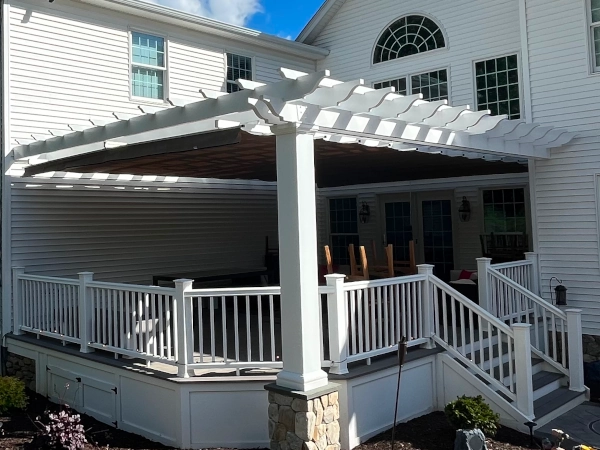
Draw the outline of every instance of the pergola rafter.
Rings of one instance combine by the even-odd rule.
[[[168,107],[140,106],[140,116],[112,113],[113,118],[89,119],[89,125],[69,125],[67,130],[50,130],[48,135],[32,135],[32,140],[18,140],[13,150],[15,160],[44,154],[46,161],[102,150],[111,146],[135,144],[172,138],[200,132],[239,127],[254,135],[274,135],[273,127],[295,124],[318,139],[342,143],[359,143],[367,146],[392,148],[401,151],[416,151],[490,160],[522,161],[549,158],[550,149],[563,146],[576,136],[567,130],[509,120],[504,116],[491,116],[489,111],[472,111],[469,106],[449,106],[446,101],[425,101],[421,95],[399,95],[391,88],[376,90],[366,86],[363,79],[345,82],[334,80],[326,70],[309,74],[281,68],[282,81],[270,84],[241,80],[237,82],[244,90],[230,94],[208,90],[199,90],[204,99],[168,98]]]

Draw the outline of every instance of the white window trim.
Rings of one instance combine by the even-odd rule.
[[[518,67],[517,68],[519,76],[519,95],[520,117],[521,120],[525,120],[524,103],[523,74],[522,69],[522,59],[520,51],[512,51],[514,52],[509,52],[484,58],[477,59],[472,61],[472,78],[473,100],[474,109],[478,110],[479,106],[478,104],[476,72],[476,64],[480,62],[485,62],[494,59],[516,55]]]
[[[584,0],[583,2],[585,7],[584,16],[585,17],[586,35],[588,50],[588,70],[590,75],[596,76],[600,75],[600,61],[596,61],[596,53],[595,49],[593,29],[599,27],[600,27],[600,22],[593,23],[592,21],[591,0]]]
[[[128,27],[128,51],[129,55],[128,59],[129,65],[128,69],[129,73],[129,84],[128,88],[130,101],[133,101],[137,103],[162,104],[166,104],[169,93],[169,60],[168,56],[169,52],[168,45],[169,40],[167,35],[139,28]],[[133,58],[132,45],[132,33],[137,32],[161,38],[164,40],[164,57],[165,63],[163,68],[146,64],[134,63],[132,59]],[[132,86],[132,67],[137,67],[146,68],[154,70],[160,70],[164,72],[163,81],[163,99],[155,99],[144,97],[134,96]]]
[[[370,55],[370,67],[374,68],[396,63],[397,64],[403,61],[415,59],[427,55],[432,55],[438,52],[450,51],[450,45],[448,33],[442,23],[435,17],[425,12],[416,10],[418,11],[412,11],[397,17],[387,23],[377,35],[372,47]],[[374,53],[382,34],[394,23],[403,17],[411,16],[413,15],[424,16],[433,21],[439,28],[444,36],[445,46],[440,48],[404,57],[376,63],[374,63],[373,58]]]
[[[451,79],[451,75],[450,66],[444,67],[436,68],[429,70],[423,70],[415,73],[411,73],[404,75],[383,80],[379,80],[371,83],[371,87],[374,88],[375,84],[388,82],[393,81],[404,78],[407,80],[407,95],[412,95],[412,77],[437,71],[446,70],[447,78],[448,98],[448,102],[451,103],[452,95]]]
[[[256,81],[256,55],[246,53],[242,51],[238,51],[234,49],[230,49],[228,50],[224,50],[223,57],[224,79],[223,92],[227,92],[227,83],[228,85],[227,72],[228,68],[227,57],[228,54],[232,54],[248,58],[251,60],[252,68],[252,81]]]

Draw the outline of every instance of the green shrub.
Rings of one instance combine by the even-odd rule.
[[[485,402],[482,396],[472,397],[463,396],[445,406],[445,414],[451,424],[457,429],[479,429],[487,436],[494,436],[498,430],[500,416],[492,411],[492,409]]]
[[[0,377],[0,414],[4,414],[15,409],[24,409],[27,405],[27,396],[25,392],[25,386],[24,382],[14,377]]]

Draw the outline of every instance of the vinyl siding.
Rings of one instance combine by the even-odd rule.
[[[168,25],[75,2],[66,1],[49,4],[45,2],[29,2],[21,0],[12,3],[10,9],[10,101],[12,145],[16,145],[15,140],[32,140],[32,134],[49,136],[49,129],[68,129],[68,125],[89,125],[89,119],[114,119],[113,113],[140,114],[139,105],[148,101],[132,101],[129,96],[129,29],[140,30],[165,37],[167,45],[168,96],[175,98],[200,99],[199,89],[225,90],[226,52],[232,52],[253,57],[255,80],[263,82],[280,81],[279,68],[284,67],[311,72],[315,70],[314,62],[276,52],[258,51],[250,46]],[[153,104],[166,105],[149,99]]]
[[[248,267],[261,267],[264,263],[265,237],[268,236],[271,247],[277,244],[277,219],[276,190],[272,188],[228,188],[222,184],[200,188],[193,188],[171,185],[171,191],[158,191],[158,185],[133,183],[106,184],[100,189],[85,188],[94,182],[78,182],[54,180],[41,183],[35,179],[36,187],[26,187],[27,182],[16,183],[12,191],[12,250],[13,266],[24,266],[28,273],[55,276],[75,277],[78,272],[92,271],[99,280],[151,285],[152,275],[173,273],[215,268]]]
[[[483,215],[483,210],[481,202],[481,191],[486,188],[523,187],[528,190],[528,174],[512,175],[496,175],[484,177],[467,177],[451,179],[438,179],[391,183],[376,185],[356,186],[345,188],[325,189],[321,190],[321,195],[324,200],[321,206],[322,215],[327,213],[327,199],[335,197],[356,197],[359,211],[363,201],[370,206],[370,221],[366,224],[358,224],[359,228],[360,244],[365,246],[369,260],[373,262],[372,245],[373,240],[381,247],[383,234],[385,233],[384,216],[381,210],[382,204],[382,195],[389,199],[389,195],[400,194],[410,194],[414,203],[416,194],[421,193],[439,191],[453,191],[453,214],[456,215],[463,196],[467,197],[471,205],[471,219],[467,222],[461,223],[458,218],[454,221],[455,261],[455,268],[460,269],[477,270],[476,258],[481,257],[482,253],[479,236],[484,232]],[[329,224],[327,219],[322,221],[326,234],[320,236],[320,246],[325,245],[329,240]],[[383,258],[383,249],[377,252],[379,259]]]
[[[366,2],[362,0],[347,0],[314,41],[314,45],[329,49],[331,53],[327,58],[319,62],[319,67],[330,69],[334,77],[345,80],[364,78],[369,83],[445,68],[449,69],[451,104],[474,104],[474,86],[473,61],[519,52],[520,42],[518,0],[482,0],[475,3],[471,0],[442,1],[434,0],[408,0],[400,2],[393,0],[379,0],[375,2]],[[415,13],[427,15],[438,22],[447,35],[447,48],[378,64],[372,65],[373,49],[380,33],[394,20],[402,16]]]
[[[535,184],[540,262],[544,297],[550,300],[550,277],[559,277],[568,289],[568,301],[570,306],[584,309],[583,320],[584,333],[600,335],[600,265],[599,261],[596,176],[600,171],[600,116],[597,111],[600,100],[600,76],[590,75],[585,1],[557,0],[550,2],[542,0],[527,0],[528,32],[531,72],[532,109],[534,122],[567,128],[578,133],[578,138],[569,145],[553,152],[550,160],[536,162]]]

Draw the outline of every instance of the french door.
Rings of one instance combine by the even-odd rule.
[[[434,273],[439,277],[445,280],[449,279],[450,272],[454,267],[455,256],[454,251],[454,209],[453,192],[429,192],[383,196],[382,200],[384,245],[394,244],[394,260],[409,261],[409,241],[414,240],[415,244],[415,258],[418,265],[424,263],[435,265]]]

